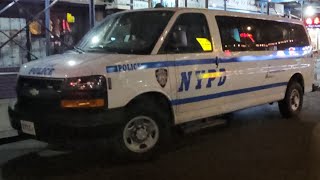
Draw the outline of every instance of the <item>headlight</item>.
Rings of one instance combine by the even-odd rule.
[[[107,90],[106,89],[106,81],[104,77],[105,76],[95,75],[94,76],[90,76],[71,78],[66,79],[65,83],[64,83],[61,101],[61,107],[66,108],[85,108],[102,107],[106,105]]]
[[[104,89],[106,85],[106,81],[104,77],[99,75],[94,75],[96,76],[86,76],[82,77],[70,78],[66,79],[65,85],[64,88],[66,90],[95,90]]]

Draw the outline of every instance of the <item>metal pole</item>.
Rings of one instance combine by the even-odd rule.
[[[228,10],[227,9],[227,0],[224,0],[224,11]]]
[[[92,28],[92,2],[93,1],[89,0],[89,27]]]
[[[45,27],[48,29],[50,29],[50,8],[48,8],[50,4],[50,0],[45,0],[45,10],[46,8],[45,15]],[[49,56],[50,54],[50,34],[47,30],[46,32],[46,55]]]
[[[89,0],[89,24],[90,28],[93,28],[95,24],[95,7],[94,0]]]
[[[208,1],[210,0],[205,0],[205,8],[208,9],[209,2]]]
[[[185,0],[185,7],[187,7],[187,0]]]
[[[38,59],[38,57],[34,56],[31,52],[32,47],[31,44],[31,40],[30,42],[31,35],[30,30],[28,25],[26,28],[26,39],[27,39],[26,43],[27,53],[28,51],[27,58],[28,62],[32,61],[31,60],[31,55],[37,58],[35,59]],[[27,21],[29,21],[28,18]]]
[[[303,5],[304,1],[301,1],[301,21],[303,21],[303,9],[304,3]]]
[[[267,2],[267,15],[271,14],[270,13],[270,4],[271,3]]]
[[[0,10],[0,14],[1,14],[11,7],[17,2],[20,0],[14,0],[2,9]]]
[[[179,0],[175,0],[175,7],[179,7]]]
[[[264,3],[260,3],[260,12],[263,13],[264,13],[265,4]]]

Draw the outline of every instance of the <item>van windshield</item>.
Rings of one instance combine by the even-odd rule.
[[[173,14],[173,11],[137,11],[139,12],[134,12],[115,14],[108,17],[100,24],[91,30],[80,42],[78,46],[81,49],[86,52],[103,52],[107,53],[128,54],[150,54],[154,47],[157,41]]]

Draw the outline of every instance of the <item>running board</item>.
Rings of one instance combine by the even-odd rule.
[[[203,119],[187,123],[180,125],[181,129],[182,127],[183,132],[188,133],[192,133],[198,131],[202,129],[208,128],[216,126],[226,125],[228,120],[219,118],[221,119],[205,118],[207,119]]]

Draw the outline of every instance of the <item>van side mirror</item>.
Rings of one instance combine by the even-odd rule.
[[[187,39],[186,31],[182,30],[175,30],[177,31],[173,31],[172,35],[172,39],[171,46],[173,48],[183,48],[188,46]]]

